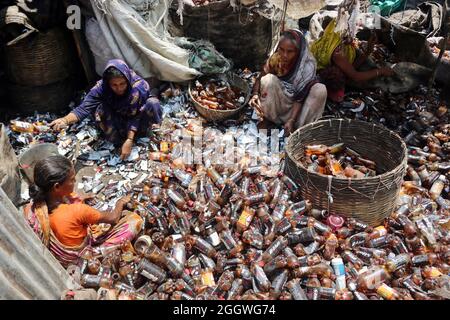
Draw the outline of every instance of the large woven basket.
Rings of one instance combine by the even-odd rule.
[[[8,84],[8,93],[12,106],[17,113],[21,113],[23,115],[32,115],[35,111],[42,112],[60,112],[65,109],[66,109],[74,96],[76,88],[73,78],[68,78],[68,79],[44,86],[31,87],[27,86],[21,86],[14,84]]]
[[[6,62],[5,71],[10,82],[25,86],[43,86],[64,80],[74,73],[74,55],[70,40],[70,34],[62,28],[54,28],[45,33],[40,32],[26,38],[12,45],[5,47],[5,54]]]
[[[286,174],[300,184],[302,196],[312,202],[314,207],[327,210],[331,213],[359,219],[373,226],[381,224],[393,211],[401,186],[407,165],[407,151],[405,143],[397,134],[381,126],[357,120],[331,119],[315,122],[300,128],[289,137],[286,149]],[[342,142],[366,158],[375,161],[379,172],[384,172],[376,177],[370,177],[359,179],[339,178],[308,171],[299,160],[303,152],[303,147],[312,144],[321,144],[330,145]]]
[[[250,88],[247,82],[238,76],[232,73],[226,73],[228,74],[215,75],[214,78],[228,80],[230,84],[237,87],[244,92],[245,96],[245,102],[236,109],[232,110],[214,110],[203,106],[194,99],[191,93],[191,90],[194,85],[194,81],[190,83],[188,89],[189,98],[197,111],[200,115],[208,121],[215,122],[220,122],[230,118],[240,113],[249,101],[250,97]]]

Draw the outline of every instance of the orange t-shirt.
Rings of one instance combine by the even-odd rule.
[[[87,229],[90,224],[96,224],[100,218],[100,212],[93,208],[83,203],[79,203],[75,204],[61,204],[49,214],[50,227],[59,241],[66,246],[79,246],[83,242],[87,235]]]

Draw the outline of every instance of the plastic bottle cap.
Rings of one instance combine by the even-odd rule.
[[[335,231],[343,227],[345,220],[343,217],[336,215],[332,215],[328,216],[326,221],[328,225],[329,226],[331,227],[333,231]]]
[[[351,282],[348,284],[348,289],[351,291],[355,291],[357,287],[355,283]]]

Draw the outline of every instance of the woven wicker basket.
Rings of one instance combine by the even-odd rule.
[[[45,33],[37,33],[22,40],[13,45],[5,46],[5,57],[7,61],[5,71],[10,82],[25,86],[42,86],[64,80],[74,72],[73,54],[71,49],[70,36],[63,28],[54,28]]]
[[[8,90],[9,98],[15,111],[22,114],[32,114],[36,111],[41,112],[60,112],[69,106],[69,104],[74,95],[76,88],[73,79],[69,78],[68,79],[52,84],[44,86],[35,87],[21,86],[13,84],[8,84]]]
[[[215,79],[221,79],[229,81],[230,84],[239,88],[245,95],[245,101],[241,106],[236,109],[232,110],[214,110],[203,106],[194,99],[191,93],[191,89],[195,82],[190,83],[188,88],[189,98],[193,104],[198,113],[204,118],[208,121],[215,122],[220,122],[230,118],[236,115],[242,111],[248,102],[250,98],[250,88],[247,82],[236,75],[231,73],[226,73],[228,74],[214,76]],[[202,80],[208,78],[203,78]]]
[[[286,162],[285,173],[300,184],[303,198],[311,201],[314,207],[327,210],[331,213],[359,219],[373,226],[378,225],[393,212],[407,166],[407,152],[405,143],[397,134],[380,126],[366,122],[355,120],[331,119],[320,121],[304,126],[293,133],[289,138],[286,148]],[[366,158],[376,162],[378,171],[383,173],[375,177],[369,177],[360,179],[338,178],[308,171],[299,160],[303,152],[303,147],[312,144],[321,144],[330,145],[342,142]]]

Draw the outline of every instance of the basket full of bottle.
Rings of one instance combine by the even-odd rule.
[[[250,97],[250,89],[247,82],[235,74],[230,73],[201,78],[190,83],[188,90],[190,99],[199,114],[208,121],[217,122],[223,121],[239,114],[248,102]]]
[[[382,223],[384,219],[392,213],[400,190],[407,166],[407,149],[403,140],[395,133],[381,126],[358,120],[331,119],[315,122],[300,128],[290,136],[286,148],[286,162],[285,173],[300,184],[303,198],[311,201],[314,206],[327,210],[331,213],[359,219],[374,226]]]

